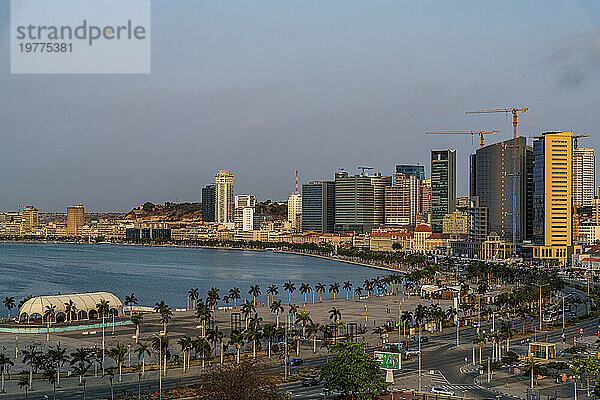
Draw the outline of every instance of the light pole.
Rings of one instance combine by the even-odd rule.
[[[161,369],[162,359],[162,339],[159,333],[158,337],[156,334],[152,334],[153,336],[158,338],[159,342],[159,370],[159,400],[162,400],[162,373]]]

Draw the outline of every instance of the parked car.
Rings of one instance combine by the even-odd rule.
[[[313,377],[307,377],[302,379],[302,385],[306,387],[315,386],[319,385],[319,383],[320,383],[318,379]]]
[[[420,339],[421,343],[425,343],[428,342],[428,337],[421,337]]]
[[[289,365],[291,366],[295,366],[302,365],[303,363],[303,359],[298,357],[297,358],[293,358],[289,361]]]
[[[449,389],[442,387],[432,387],[431,392],[437,394],[441,394],[450,396],[454,396],[455,394],[455,392]]]

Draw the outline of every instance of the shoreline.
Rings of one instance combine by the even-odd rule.
[[[37,240],[17,241],[0,241],[0,244],[61,244],[84,245],[140,246],[153,247],[164,247],[187,248],[193,248],[221,250],[253,251],[279,253],[304,256],[314,257],[337,262],[380,270],[389,272],[406,273],[406,270],[398,268],[399,269],[378,265],[370,264],[328,256],[316,254],[304,253],[291,250],[283,250],[272,248],[264,249],[240,247],[212,246],[190,245],[170,244],[172,243],[158,244],[123,243],[105,242],[93,243],[62,241],[41,241]]]

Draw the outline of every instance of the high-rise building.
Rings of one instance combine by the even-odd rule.
[[[512,139],[486,146],[477,150],[475,155],[471,155],[471,175],[470,180],[472,197],[478,197],[480,206],[488,209],[488,225],[489,233],[494,232],[502,239],[512,241],[513,219],[513,143],[516,143],[516,242],[531,240],[533,216],[532,206],[533,196],[533,152],[531,147],[526,145],[526,137],[517,137],[516,142]]]
[[[534,214],[533,228],[534,240],[538,247],[534,248],[534,258],[558,260],[562,263],[566,262],[568,250],[572,243],[572,132],[545,132],[533,142],[534,166],[533,176],[535,189],[533,202]]]
[[[578,148],[573,150],[573,196],[574,202],[576,207],[591,206],[594,201],[595,179],[595,160],[594,149],[584,148]]]
[[[234,222],[234,175],[229,171],[222,170],[217,173],[215,178],[216,194],[215,214],[216,222],[222,224]]]
[[[39,226],[39,222],[38,209],[33,206],[29,205],[24,207],[21,213],[20,230],[20,235],[28,235],[33,233],[34,229]]]
[[[335,217],[335,183],[331,181],[314,181],[302,185],[302,231],[312,231],[320,233],[331,233],[334,231]]]
[[[427,222],[425,223],[430,223],[431,207],[431,179],[421,181],[421,217],[422,221]]]
[[[300,231],[302,224],[302,194],[295,192],[289,196],[288,201],[288,221],[294,231]]]
[[[454,212],[456,204],[456,150],[431,150],[431,227],[433,232],[442,232],[443,228],[443,219],[445,215]]]
[[[395,173],[394,178],[393,185],[385,188],[385,225],[417,226],[418,221],[418,216],[421,211],[421,180],[414,175],[407,176],[401,173]]]
[[[391,185],[391,176],[382,176],[379,173],[371,176],[365,173],[353,176],[348,176],[347,172],[336,173],[335,186],[335,226],[334,230],[340,232],[347,232],[368,233],[377,225],[383,224],[384,220],[384,215],[385,187]]]
[[[396,173],[400,173],[408,177],[414,176],[416,178],[421,181],[425,179],[425,172],[424,167],[425,166],[421,165],[398,164],[400,165],[396,165]]]
[[[216,208],[216,187],[213,183],[202,188],[202,204],[201,208],[202,216],[202,220],[205,222],[215,222],[216,220],[215,216]]]
[[[254,220],[255,208],[253,207],[244,207],[242,211],[242,229],[245,233],[246,232],[254,230]]]
[[[466,212],[469,218],[469,225],[468,240],[474,242],[483,242],[486,240],[488,232],[488,208],[480,205],[479,198],[475,196],[470,199],[470,205],[466,208]]]
[[[83,204],[82,205],[74,206],[67,207],[67,223],[66,228],[68,236],[76,236],[78,232],[78,229],[84,226],[84,219],[85,213]]]
[[[248,208],[252,209],[252,219],[254,215],[254,211],[256,204],[256,199],[254,195],[235,195],[234,208],[235,208],[234,215],[234,220],[236,228],[243,228],[245,222],[244,217],[249,212],[245,211]]]

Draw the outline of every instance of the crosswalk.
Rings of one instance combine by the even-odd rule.
[[[429,372],[426,375],[432,383],[432,386],[438,386],[446,388],[457,391],[468,390],[476,389],[477,387],[473,384],[451,384],[443,374],[438,370],[427,371]]]

